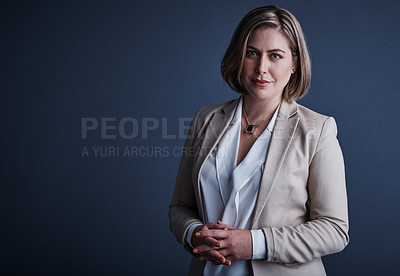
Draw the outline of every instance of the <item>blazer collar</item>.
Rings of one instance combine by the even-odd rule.
[[[239,102],[242,96],[232,101],[227,105],[221,109],[221,113],[222,115],[226,115],[228,118],[233,119],[233,117],[237,107],[238,107]]]
[[[285,101],[287,100],[282,100],[278,115],[281,119],[287,119],[297,114],[298,106],[296,102],[295,101],[289,102]],[[232,119],[240,100],[242,96],[232,101],[227,105],[220,110],[219,109],[216,113],[223,115],[225,115],[229,118]]]
[[[296,102],[295,101],[291,102],[290,103],[285,100],[282,100],[281,105],[279,112],[279,117],[282,119],[288,119],[297,114],[297,110],[298,106]]]
[[[232,101],[227,105],[220,109],[215,111],[211,116],[208,123],[206,121],[205,125],[207,125],[204,136],[203,136],[196,166],[195,167],[198,174],[206,158],[222,137],[229,125],[232,120],[239,102],[239,98]],[[200,176],[196,174],[193,176],[197,177]]]
[[[295,101],[289,102],[285,101],[287,100],[282,100],[279,112],[279,116],[283,116],[283,118],[289,118],[293,116],[297,113],[298,107],[297,103]],[[227,105],[217,112],[221,114],[222,115],[226,115],[229,117],[233,118],[234,112],[235,112],[240,100],[242,96],[232,101]]]

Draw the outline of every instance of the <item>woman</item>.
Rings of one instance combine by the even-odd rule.
[[[169,213],[171,231],[193,256],[189,275],[326,275],[321,259],[325,255],[341,251],[348,243],[348,219],[343,157],[336,137],[337,131],[334,119],[314,112],[296,103],[295,100],[303,96],[309,88],[311,76],[311,66],[307,48],[302,30],[296,18],[288,11],[274,6],[267,6],[251,10],[240,22],[223,59],[221,69],[224,79],[232,89],[242,94],[240,98],[219,105],[201,108],[192,121],[181,160]]]

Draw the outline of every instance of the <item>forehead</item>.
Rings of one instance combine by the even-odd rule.
[[[247,42],[247,46],[255,47],[261,49],[273,49],[277,48],[281,49],[286,48],[284,49],[289,49],[289,41],[280,29],[272,28],[259,28],[252,31]]]

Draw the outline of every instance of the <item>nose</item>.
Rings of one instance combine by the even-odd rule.
[[[262,55],[259,59],[258,63],[255,68],[255,72],[259,74],[267,74],[268,72],[268,60],[266,56],[264,55]]]

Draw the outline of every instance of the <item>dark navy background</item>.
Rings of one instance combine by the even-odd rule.
[[[179,136],[179,118],[191,118],[200,106],[220,103],[238,96],[223,81],[219,72],[220,61],[238,22],[251,9],[261,5],[276,4],[293,12],[302,24],[311,53],[313,69],[312,85],[308,95],[299,102],[314,110],[335,117],[339,130],[338,136],[345,156],[348,189],[351,242],[342,253],[324,257],[328,275],[400,275],[399,155],[400,53],[400,1],[166,1],[20,1],[5,1],[1,6],[1,126],[0,249],[0,275],[186,275],[190,257],[169,233],[167,213],[179,161],[179,154],[174,154],[174,149],[183,145],[184,139],[163,137],[162,118],[167,121],[166,134]],[[81,133],[81,119],[87,117],[116,119],[109,124],[118,127],[107,131],[116,135],[116,139],[102,139],[100,127],[83,139]],[[130,147],[147,150],[142,155],[94,156],[91,146],[105,149]],[[133,139],[123,139],[119,134],[118,123],[128,116],[138,121],[138,136]],[[160,122],[160,127],[143,137],[142,118]],[[88,147],[90,156],[82,155],[84,147]],[[162,149],[161,156],[153,152],[157,148]],[[133,131],[127,123],[125,132]]]

